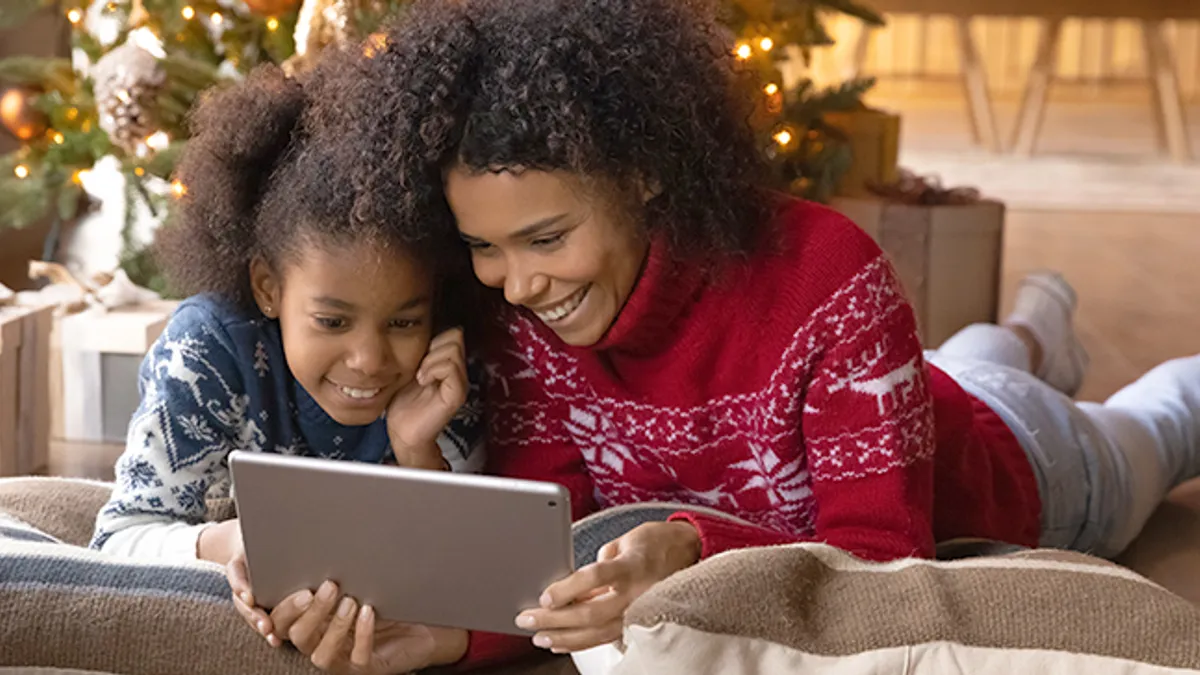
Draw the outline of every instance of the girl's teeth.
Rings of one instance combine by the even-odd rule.
[[[363,399],[368,399],[373,397],[379,393],[381,389],[357,389],[345,387],[341,387],[341,391],[350,398]]]

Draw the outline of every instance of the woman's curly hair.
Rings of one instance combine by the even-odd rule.
[[[356,214],[369,220],[388,213],[413,220],[413,227],[454,227],[443,192],[444,171],[461,164],[474,171],[560,170],[603,179],[625,190],[648,187],[658,194],[647,203],[643,221],[648,229],[665,234],[678,254],[708,256],[751,249],[769,209],[760,191],[763,165],[749,121],[756,98],[753,80],[736,66],[730,36],[717,24],[711,5],[700,0],[423,0],[410,7],[388,32],[386,46],[371,45],[356,65],[325,82],[346,105],[324,108],[324,130],[338,130],[342,151],[355,158]]]
[[[393,251],[409,253],[438,273],[449,267],[448,238],[436,239],[427,227],[404,228],[411,220],[389,218],[383,211],[370,220],[352,217],[356,192],[349,178],[351,167],[342,163],[352,159],[323,144],[312,126],[320,122],[310,93],[321,81],[343,65],[335,57],[302,80],[288,78],[275,66],[259,67],[241,83],[212,93],[197,107],[192,118],[192,134],[175,173],[185,188],[168,224],[157,233],[154,254],[166,274],[171,290],[185,294],[214,293],[247,310],[254,306],[249,273],[250,261],[259,255],[276,269],[304,245],[333,246],[348,243],[365,243],[382,252]]]

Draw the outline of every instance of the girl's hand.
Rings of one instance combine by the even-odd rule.
[[[541,607],[521,613],[515,622],[519,628],[538,631],[533,640],[535,645],[558,653],[582,650],[617,640],[622,634],[624,613],[633,602],[656,583],[698,562],[701,551],[699,533],[688,522],[658,522],[643,524],[601,548],[594,563],[581,568],[566,578],[548,587],[541,599]]]
[[[263,609],[257,606],[251,589],[245,552],[237,520],[233,520],[205,529],[205,532],[232,523],[237,534],[234,552],[225,569],[226,577],[231,589],[235,607],[244,620],[257,632],[263,636],[272,647],[279,647],[283,643],[274,633],[270,617]]]
[[[319,668],[328,672],[358,675],[388,675],[455,663],[465,654],[468,644],[467,632],[462,630],[430,627],[414,624],[378,620],[370,606],[360,606],[353,598],[342,596],[336,584],[326,580],[315,594],[305,590],[288,597],[272,613],[273,625]]]
[[[392,449],[400,466],[417,468],[444,469],[446,465],[436,442],[438,436],[465,402],[468,390],[463,330],[455,328],[443,332],[433,339],[413,381],[394,396],[387,410],[387,426]]]

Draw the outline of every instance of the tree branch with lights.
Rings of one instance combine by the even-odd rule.
[[[173,196],[183,194],[187,187],[172,179],[175,163],[189,136],[188,112],[205,90],[239,78],[261,62],[281,63],[289,73],[307,68],[326,46],[367,38],[387,16],[411,0],[4,0],[0,9],[0,27],[13,27],[47,6],[63,11],[71,25],[71,58],[0,58],[0,127],[22,142],[19,149],[0,158],[0,227],[23,227],[50,218],[53,223],[43,259],[54,260],[60,225],[85,216],[89,205],[119,199],[124,208],[112,210],[114,222],[105,224],[121,242],[119,262],[133,280],[161,292],[165,290],[148,252],[149,237],[170,211]],[[725,17],[735,55],[763,77],[763,102],[755,122],[779,187],[808,198],[824,201],[852,162],[843,134],[823,121],[824,113],[855,109],[872,82],[863,79],[818,92],[808,79],[786,88],[779,69],[782,59],[810,59],[811,50],[833,43],[821,20],[832,13],[848,14],[874,26],[883,23],[876,13],[849,0],[725,0]]]

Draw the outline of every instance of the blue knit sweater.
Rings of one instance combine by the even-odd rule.
[[[227,457],[234,449],[379,463],[394,462],[384,418],[365,426],[349,427],[334,421],[293,377],[285,361],[278,322],[250,315],[212,296],[195,296],[182,303],[144,360],[140,372],[141,403],[130,423],[125,450],[116,466],[116,483],[111,499],[100,512],[91,546],[99,549],[114,533],[131,526],[159,522],[201,523],[206,517],[206,498],[229,496],[230,480]],[[437,441],[453,471],[478,471],[483,465],[483,434],[477,373],[469,367],[471,384],[467,402]]]

